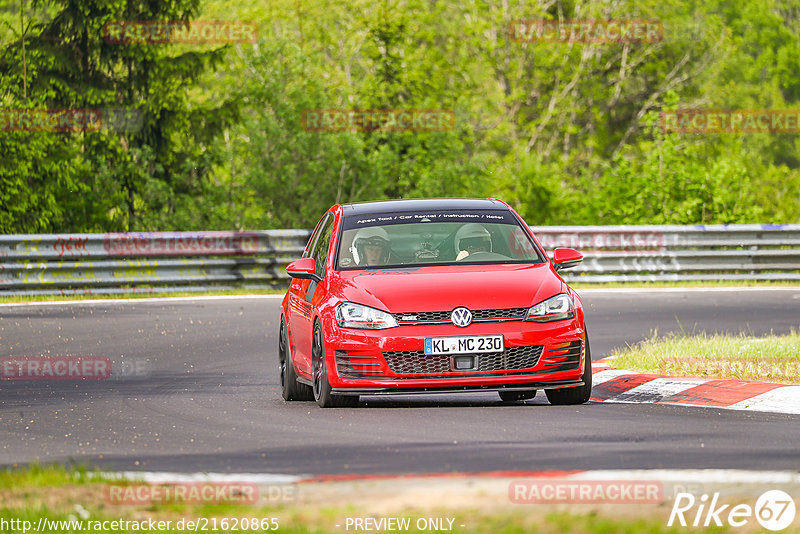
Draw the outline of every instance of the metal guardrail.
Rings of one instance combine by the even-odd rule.
[[[35,294],[93,294],[192,291],[237,287],[258,288],[286,286],[288,278],[283,269],[286,264],[300,255],[310,234],[309,230],[271,230],[247,232],[175,232],[41,235],[0,235],[0,295]],[[586,226],[532,227],[545,248],[568,247],[580,250],[585,258],[581,265],[562,274],[567,280],[593,283],[637,281],[743,280],[800,280],[800,225],[714,225],[710,226]]]
[[[97,294],[190,291],[199,291],[237,287],[264,288],[286,285],[288,278],[283,268],[287,263],[300,256],[310,235],[309,230],[273,230],[248,232],[173,232],[45,235],[0,235],[0,295],[37,294]]]
[[[739,225],[584,226],[532,227],[545,248],[568,247],[580,250],[585,256],[581,265],[562,274],[566,280],[593,283],[616,282],[732,280],[790,281],[800,279],[800,225]]]

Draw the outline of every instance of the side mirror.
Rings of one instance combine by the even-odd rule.
[[[316,274],[316,264],[314,259],[310,257],[306,257],[293,261],[285,268],[290,277],[298,279],[310,279],[319,280],[319,278]]]
[[[555,266],[555,270],[558,271],[574,267],[581,263],[583,259],[583,255],[579,252],[573,249],[567,248],[555,248],[553,259]]]

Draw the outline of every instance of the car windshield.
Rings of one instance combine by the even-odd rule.
[[[344,218],[338,256],[338,269],[360,269],[374,267],[484,263],[529,263],[546,261],[511,211],[494,210],[450,211],[357,215]]]

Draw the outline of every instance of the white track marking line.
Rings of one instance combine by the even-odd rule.
[[[146,304],[157,303],[205,301],[226,300],[236,300],[281,299],[285,296],[283,294],[277,295],[265,294],[267,295],[229,295],[169,297],[152,297],[113,299],[95,299],[60,301],[43,301],[11,303],[0,303],[0,307],[50,306],[67,305],[128,304]]]
[[[690,483],[739,483],[772,484],[793,484],[800,483],[800,473],[791,471],[754,471],[731,469],[642,469],[640,470],[594,470],[574,474],[567,477],[571,479],[586,480],[657,480],[665,482]]]
[[[182,301],[220,300],[229,299],[266,299],[283,298],[283,294],[249,295],[225,295],[170,297],[151,297],[108,299],[102,299],[58,301],[44,301],[9,303],[0,303],[0,307],[63,305],[130,303]],[[800,299],[800,286],[776,286],[774,287],[726,287],[688,288],[585,288],[575,290],[580,293],[620,293],[618,294],[645,292],[662,292],[669,293],[698,292],[783,291],[795,291]]]
[[[753,471],[742,469],[597,469],[565,475],[558,478],[576,480],[656,480],[664,482],[693,483],[714,483],[769,484],[800,484],[800,473],[795,471]],[[315,477],[311,475],[289,475],[278,473],[179,473],[156,471],[122,471],[120,472],[105,472],[100,475],[112,479],[142,480],[154,484],[189,482],[248,482],[261,485],[278,484],[294,484]],[[347,483],[362,482],[358,479],[349,479],[341,482]],[[485,478],[479,473],[464,473],[478,478]],[[374,483],[371,475],[365,473],[365,480]],[[419,480],[430,480],[430,476],[420,475]],[[403,475],[403,480],[410,480],[416,477]],[[325,481],[327,485],[337,481]],[[516,475],[507,478],[521,478]]]
[[[665,482],[688,483],[792,484],[800,484],[800,472],[792,471],[764,471],[729,469],[650,469],[612,470],[591,470],[565,475],[558,478],[577,480],[655,480]],[[214,482],[247,482],[261,485],[278,484],[293,484],[315,477],[311,475],[292,475],[268,473],[189,473],[123,471],[125,472],[106,472],[101,475],[113,479],[142,480],[149,483]],[[351,479],[340,481],[347,484],[361,482],[375,483],[371,474],[365,474],[365,480]],[[481,473],[464,473],[475,478],[486,478]],[[430,481],[430,474],[418,476],[419,480]],[[403,475],[403,480],[411,480],[417,477]],[[340,483],[336,481],[326,481],[325,484]],[[521,477],[515,475],[507,477],[517,479]],[[497,477],[488,473],[492,479]]]

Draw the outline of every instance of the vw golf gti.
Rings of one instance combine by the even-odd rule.
[[[510,206],[496,199],[426,199],[373,202],[334,206],[319,220],[301,258],[286,266],[292,280],[281,306],[278,355],[283,399],[287,400],[315,400],[320,407],[356,406],[361,395],[497,391],[502,401],[512,402],[531,398],[543,389],[551,404],[580,404],[588,401],[591,391],[591,358],[582,302],[557,272],[580,263],[582,255],[573,249],[556,248],[551,261],[530,228]]]

